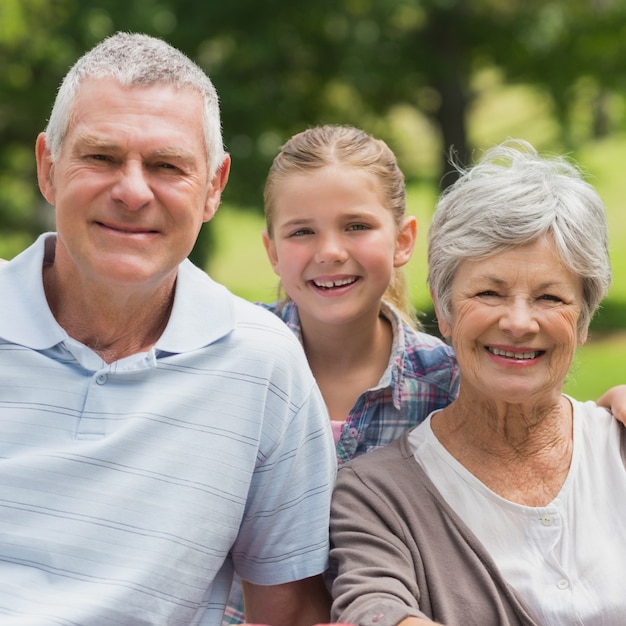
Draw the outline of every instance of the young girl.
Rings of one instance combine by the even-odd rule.
[[[452,350],[440,340],[417,330],[406,290],[403,267],[411,258],[416,236],[416,219],[406,216],[405,181],[394,155],[385,143],[356,128],[341,126],[320,126],[292,136],[273,162],[265,187],[266,231],[262,237],[271,263],[288,297],[268,307],[282,318],[300,338],[312,370],[325,399],[336,435],[339,463],[391,441],[425,417],[435,407],[445,407],[457,393],[457,369]]]
[[[338,464],[395,440],[407,429],[423,421],[433,410],[447,406],[458,394],[458,372],[453,350],[442,341],[419,330],[407,295],[403,267],[412,255],[416,233],[416,219],[406,215],[405,181],[394,154],[385,143],[354,127],[329,125],[311,128],[292,137],[282,148],[270,168],[264,191],[266,226],[263,240],[271,265],[280,279],[285,298],[266,307],[280,317],[300,339],[328,408],[337,446]],[[235,582],[223,624],[244,623],[240,584]],[[622,388],[620,405],[626,407],[626,385]],[[620,395],[606,399],[620,400]]]

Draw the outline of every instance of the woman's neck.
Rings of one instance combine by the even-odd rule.
[[[561,396],[556,400],[530,405],[497,404],[490,401],[465,403],[461,396],[448,407],[433,416],[431,423],[433,432],[442,445],[465,467],[492,490],[506,499],[531,506],[542,506],[551,501],[558,493],[570,467],[573,448],[573,410],[569,401]]]

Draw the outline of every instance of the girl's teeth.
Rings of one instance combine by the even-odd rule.
[[[330,288],[343,286],[354,282],[355,278],[349,278],[333,281],[324,281],[326,282],[313,281],[316,286],[326,288]]]

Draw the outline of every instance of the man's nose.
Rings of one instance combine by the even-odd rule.
[[[129,210],[138,210],[147,204],[153,197],[153,193],[149,183],[148,176],[142,164],[138,162],[132,161],[123,165],[117,172],[117,179],[112,190],[112,195],[113,199],[120,202]]]

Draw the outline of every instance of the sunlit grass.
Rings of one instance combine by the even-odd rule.
[[[234,293],[251,301],[272,302],[275,298],[278,280],[269,263],[262,242],[261,234],[264,228],[264,220],[260,213],[222,205],[212,221],[211,226],[214,230],[215,249],[210,261],[208,272],[216,280],[224,284]]]

